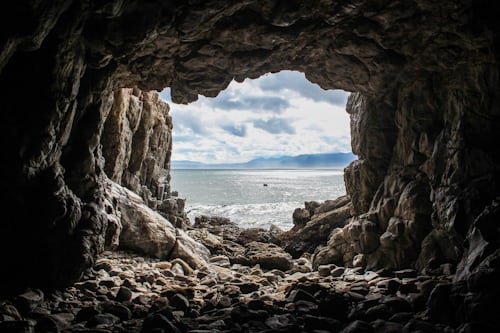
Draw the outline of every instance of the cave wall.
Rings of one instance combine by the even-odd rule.
[[[118,184],[126,187],[141,196],[144,202],[151,208],[157,211],[177,227],[183,228],[188,220],[187,215],[184,211],[185,199],[172,195],[170,184],[170,164],[172,152],[172,119],[169,115],[170,106],[160,99],[157,92],[144,92],[136,88],[123,88],[116,90],[113,94],[113,104],[104,124],[103,132],[101,136],[102,152],[104,159],[104,172],[110,179]]]
[[[405,2],[355,1],[159,1],[31,1],[7,5],[0,15],[0,82],[3,106],[0,147],[3,155],[0,201],[5,214],[0,225],[0,259],[9,270],[7,290],[32,284],[61,287],[77,280],[94,261],[96,255],[112,242],[107,236],[112,224],[107,218],[104,186],[107,176],[141,194],[152,207],[165,201],[160,188],[168,189],[168,178],[156,178],[168,169],[168,150],[157,156],[155,148],[169,146],[163,131],[169,128],[168,118],[142,117],[153,94],[142,92],[171,86],[173,101],[186,103],[195,100],[198,94],[214,97],[234,79],[238,81],[285,69],[302,70],[308,79],[327,89],[339,88],[354,92],[347,107],[351,117],[353,151],[360,157],[346,171],[346,184],[355,217],[345,230],[337,230],[328,243],[337,257],[330,259],[353,265],[353,260],[368,266],[425,266],[433,262],[461,260],[458,276],[469,277],[480,264],[495,265],[488,255],[498,249],[498,203],[498,133],[498,24],[491,4],[485,1],[439,1],[414,0]],[[132,136],[116,143],[115,129],[121,122]],[[115,106],[120,101],[138,108],[122,114]],[[162,131],[140,134],[153,123],[161,124]],[[145,142],[153,137],[163,142],[157,146]],[[141,113],[141,119],[126,118]],[[139,89],[118,90],[131,86]]]
[[[419,270],[436,267],[444,263],[458,264],[462,257],[465,243],[467,252],[471,245],[466,242],[467,232],[474,228],[474,221],[482,214],[498,204],[498,147],[488,143],[499,142],[498,126],[500,119],[499,96],[494,87],[498,87],[498,64],[495,57],[486,57],[482,63],[465,64],[452,71],[415,79],[401,87],[397,93],[395,105],[375,105],[367,98],[357,94],[351,95],[347,107],[351,114],[353,151],[361,158],[346,168],[346,189],[352,200],[356,216],[345,228],[334,231],[327,248],[321,250],[318,256],[320,260],[354,265],[353,259],[369,268],[386,267],[397,268],[414,266]],[[483,259],[497,248],[494,241],[489,243],[489,249],[480,255]],[[497,232],[490,229],[486,238],[493,240]],[[488,227],[494,229],[497,222],[491,221]],[[461,269],[473,270],[462,262]],[[384,124],[393,124],[392,128],[383,128]],[[331,258],[323,258],[329,252]],[[392,116],[388,110],[395,110]]]

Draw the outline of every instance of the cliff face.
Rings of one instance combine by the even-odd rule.
[[[1,12],[0,84],[3,98],[0,147],[3,156],[0,201],[5,214],[0,227],[0,258],[9,271],[8,289],[28,285],[62,286],[76,280],[105,246],[112,245],[113,223],[106,210],[106,182],[108,177],[140,194],[151,207],[172,206],[168,198],[168,167],[171,126],[166,107],[153,94],[119,88],[136,86],[145,91],[171,86],[174,102],[191,102],[200,94],[215,96],[234,78],[238,81],[285,69],[304,71],[308,79],[326,88],[339,88],[354,92],[347,107],[352,119],[352,146],[359,159],[346,169],[346,183],[355,218],[343,229],[337,229],[329,240],[330,260],[351,264],[355,256],[368,267],[417,265],[418,269],[444,262],[460,262],[458,279],[471,279],[478,272],[498,269],[498,208],[499,136],[498,27],[493,8],[484,1],[418,1],[383,3],[376,1],[244,1],[235,2],[217,1],[202,2],[112,1],[106,2],[28,1],[10,6]]]
[[[471,237],[470,232],[478,232],[477,220],[487,213],[490,219],[481,235],[492,240],[496,223],[491,216],[498,200],[498,149],[487,142],[497,142],[500,138],[497,128],[499,123],[498,96],[490,90],[498,84],[497,62],[492,58],[486,63],[465,65],[452,72],[414,80],[399,88],[394,99],[394,105],[378,104],[368,97],[357,94],[350,95],[348,110],[351,114],[352,146],[359,159],[345,169],[346,189],[352,200],[356,217],[345,227],[334,232],[327,247],[317,255],[323,260],[328,250],[332,261],[352,265],[354,256],[370,268],[415,266],[420,270],[444,263],[458,263],[463,256],[464,246],[467,254],[478,240],[465,240]],[[461,264],[459,276],[475,268],[483,258],[494,252],[495,245],[483,243],[481,253],[474,252],[475,259]]]
[[[141,196],[144,202],[151,208],[158,211],[176,226],[182,228],[187,218],[184,209],[185,200],[172,196],[170,186],[170,160],[172,152],[172,118],[168,115],[170,106],[161,100],[156,92],[143,92],[137,89],[119,89],[113,95],[113,104],[105,121],[101,138],[104,161],[104,170],[107,176],[113,181],[128,188]]]

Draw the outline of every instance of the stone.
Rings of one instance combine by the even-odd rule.
[[[122,321],[130,320],[132,316],[131,310],[126,306],[122,304],[113,302],[109,302],[101,305],[102,307],[102,313],[112,314],[113,315],[117,317]]]
[[[431,321],[441,323],[449,324],[453,322],[453,309],[450,305],[451,284],[437,284],[432,291],[429,296],[427,303],[427,315]]]
[[[249,265],[255,265],[259,264],[262,268],[269,269],[278,269],[284,271],[288,270],[292,267],[291,256],[283,251],[281,248],[273,244],[264,243],[256,242],[251,242],[246,245],[246,251],[245,255],[248,261]]]
[[[306,315],[304,318],[304,329],[308,332],[312,332],[317,330],[334,331],[338,331],[342,325],[340,321],[331,318],[314,316],[310,315]]]
[[[287,299],[291,302],[295,303],[301,300],[307,301],[315,303],[317,301],[315,297],[306,291],[302,289],[294,289],[290,294]]]
[[[189,308],[190,307],[189,300],[183,295],[179,293],[175,293],[174,296],[169,299],[169,301],[170,305],[179,310],[184,311],[186,312]]]
[[[109,182],[110,195],[119,205],[119,210],[121,213],[121,218],[122,230],[120,234],[120,246],[159,258],[166,258],[170,254],[176,243],[176,232],[174,227],[164,218],[158,213],[147,207],[139,196],[131,191],[115,183]]]
[[[206,262],[209,258],[210,252],[204,245],[198,242],[193,239],[182,230],[176,229],[176,242],[174,247],[170,255],[171,257],[180,259],[185,262],[189,265],[188,271],[191,272],[193,267],[195,269],[200,269],[206,266]]]
[[[110,328],[120,322],[120,318],[112,314],[108,313],[104,313],[102,314],[97,314],[91,317],[90,317],[85,326],[91,328],[100,327],[98,328],[103,328],[107,327]]]
[[[395,279],[386,279],[388,280],[383,280],[377,283],[376,285],[378,288],[385,289],[391,294],[395,293],[400,288],[401,284],[401,283],[399,280]]]
[[[330,273],[332,277],[339,277],[343,275],[345,271],[345,268],[343,267],[337,267],[333,269],[332,269]]]
[[[403,324],[410,322],[408,321],[414,318],[414,314],[410,312],[398,312],[389,318],[389,322],[393,322]]]
[[[61,331],[55,320],[50,317],[43,317],[39,319],[38,319],[36,324],[34,328],[36,332],[53,332],[57,333]]]
[[[429,297],[425,297],[423,294],[419,293],[408,293],[405,298],[410,304],[413,311],[425,311],[428,298]]]
[[[327,317],[336,319],[340,321],[344,321],[347,317],[347,313],[349,308],[348,302],[345,297],[339,294],[327,294],[326,296],[318,300],[318,310],[321,315]]]
[[[19,312],[16,307],[8,302],[1,302],[0,305],[0,313],[2,320],[3,321],[7,321],[12,320],[14,321],[21,320],[22,318],[21,314]]]
[[[313,301],[315,302],[304,300],[298,300],[294,302],[294,305],[295,311],[301,314],[306,315],[317,315],[318,313],[318,305],[316,304],[316,300]]]
[[[80,309],[76,315],[75,320],[78,322],[85,322],[87,321],[94,316],[100,313],[96,306],[90,306],[88,307],[87,307]]]
[[[36,332],[57,332],[62,331],[70,327],[74,317],[72,314],[66,313],[60,313],[56,314],[44,316],[38,319],[34,328]]]
[[[342,253],[337,250],[333,247],[327,246],[318,246],[315,252],[312,260],[313,268],[317,269],[320,265],[333,264],[338,266],[342,266],[343,262],[343,258]]]
[[[147,317],[144,321],[141,332],[155,332],[155,330],[160,330],[175,333],[180,333],[181,331],[168,319],[162,314],[156,313],[157,314],[152,314]]]
[[[427,332],[432,333],[430,332],[435,332],[435,329],[433,325],[427,322],[417,319],[412,319],[404,326],[404,330],[406,330],[412,332],[417,332],[415,331],[422,332]]]
[[[383,319],[377,319],[371,323],[371,325],[376,333],[398,333],[403,331],[403,325],[394,322],[382,320]]]
[[[235,306],[231,311],[231,317],[235,322],[240,323],[244,323],[255,320],[256,321],[264,321],[269,317],[266,311],[260,310],[249,310],[247,306],[241,305],[239,306]]]
[[[131,300],[133,295],[132,291],[128,288],[124,286],[121,286],[116,295],[115,299],[119,302],[126,302]]]
[[[120,212],[122,228],[120,235],[120,246],[162,259],[172,256],[180,258],[184,260],[194,267],[203,267],[208,258],[209,252],[202,244],[195,241],[181,230],[176,229],[161,215],[145,205],[141,198],[131,191],[112,182],[108,182],[109,194],[117,204]]]
[[[330,265],[320,265],[318,268],[318,275],[322,277],[324,277],[329,276],[332,269],[336,268],[336,266]]]
[[[411,269],[406,269],[404,270],[394,271],[395,276],[400,279],[409,278],[415,278],[417,277],[417,273],[415,270]]]
[[[292,263],[293,267],[289,270],[293,272],[298,272],[305,273],[312,272],[312,266],[310,260],[306,258],[302,257],[292,261]]]
[[[297,226],[303,226],[310,220],[311,216],[309,210],[302,208],[296,208],[294,211],[292,216],[293,220],[293,224]]]
[[[333,229],[344,226],[347,220],[351,217],[350,210],[350,201],[345,201],[343,206],[333,205],[334,209],[326,212],[316,214],[310,217],[306,224],[303,223],[295,224],[294,228],[279,235],[279,240],[284,246],[294,257],[298,257],[304,252],[308,252],[312,253],[316,247],[327,240],[328,236]],[[310,212],[306,209],[304,209],[302,214],[307,214],[304,212]],[[297,215],[299,211],[297,210],[293,213]]]
[[[392,315],[393,314],[389,306],[385,304],[380,304],[369,308],[365,313],[365,317],[366,321],[370,322],[375,320],[377,319],[381,319],[385,320],[389,319]]]
[[[386,305],[390,308],[392,313],[409,312],[412,310],[410,303],[407,300],[400,297],[394,296],[390,296],[383,298],[382,303],[382,304]]]
[[[355,320],[347,325],[342,331],[339,332],[344,333],[371,333],[375,331],[373,329],[367,322],[359,320]]]
[[[41,290],[35,289],[31,289],[15,297],[13,302],[17,310],[24,314],[28,313],[33,310],[38,306],[44,301],[44,294]]]
[[[31,326],[29,321],[21,320],[17,320],[13,321],[6,321],[0,322],[0,329],[2,332],[9,333],[31,333],[32,331],[32,326]]]
[[[234,285],[237,287],[238,287],[239,291],[244,294],[247,294],[258,290],[260,286],[259,284],[250,282],[246,282],[248,283],[239,283]]]
[[[278,314],[270,317],[266,319],[265,323],[269,328],[274,329],[286,329],[290,328],[295,325],[296,319],[290,314]]]

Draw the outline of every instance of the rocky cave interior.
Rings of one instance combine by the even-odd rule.
[[[1,12],[0,80],[2,89],[1,149],[3,153],[1,187],[0,260],[3,266],[1,294],[6,299],[30,287],[48,290],[64,288],[78,282],[103,251],[128,246],[126,220],[146,220],[154,210],[173,223],[165,230],[174,240],[153,245],[131,245],[151,256],[185,258],[187,252],[196,252],[196,243],[182,232],[185,215],[181,201],[171,196],[169,178],[172,124],[166,104],[158,99],[157,91],[170,86],[174,103],[190,103],[200,94],[214,97],[233,80],[239,81],[286,69],[304,72],[309,80],[325,89],[343,89],[352,93],[346,106],[351,118],[352,150],[360,158],[344,169],[348,199],[344,225],[296,252],[314,245],[315,264],[359,265],[369,270],[413,268],[418,271],[448,263],[457,267],[453,280],[444,292],[455,315],[454,327],[470,321],[499,325],[497,300],[500,295],[500,148],[499,26],[493,2],[458,0],[431,1],[423,0],[393,1],[364,0],[316,1],[245,0],[241,1],[46,1],[32,0],[8,4]]]

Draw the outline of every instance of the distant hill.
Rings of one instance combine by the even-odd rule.
[[[262,158],[258,158],[242,163],[234,163],[212,164],[190,161],[180,160],[182,161],[172,161],[171,165],[172,169],[283,169],[336,168],[343,168],[348,165],[351,161],[355,160],[356,156],[351,153],[326,153],[324,154],[308,154],[293,156],[286,156]]]

